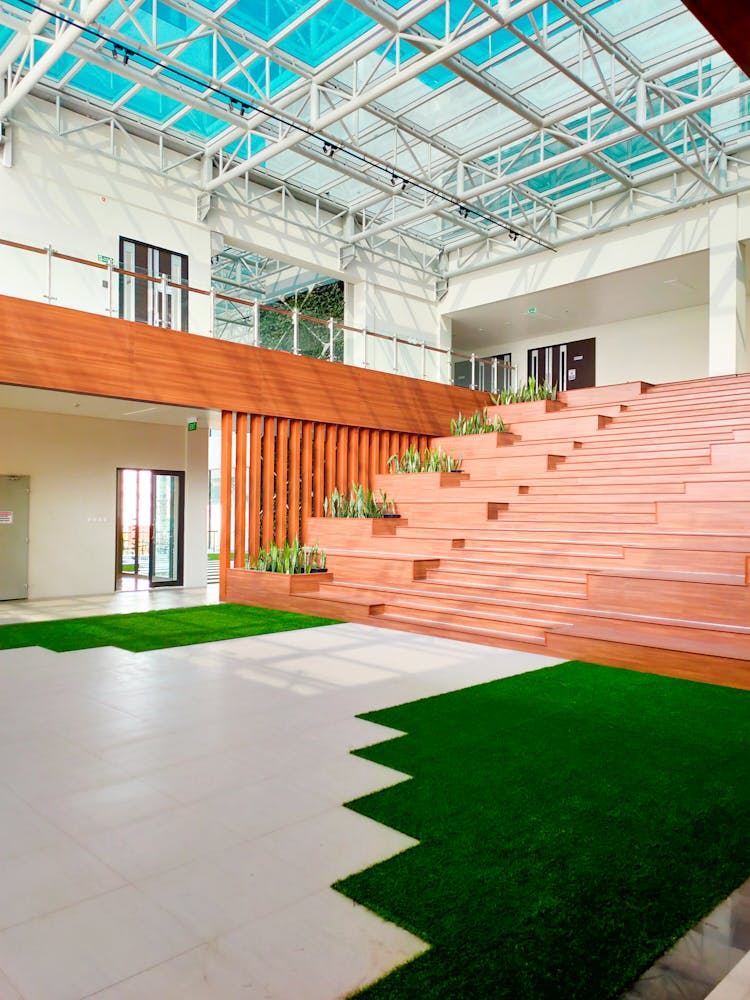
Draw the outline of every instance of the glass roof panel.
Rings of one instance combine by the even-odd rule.
[[[358,0],[190,0],[143,0],[125,12],[120,0],[115,0],[46,74],[47,82],[64,85],[107,110],[132,92],[133,83],[123,77],[123,47],[130,45],[128,72],[144,83],[124,104],[126,114],[157,130],[169,121],[191,149],[226,139],[225,153],[237,152],[231,166],[268,149],[268,160],[260,167],[271,182],[288,177],[290,189],[323,194],[342,207],[371,200],[390,169],[421,177],[448,194],[456,190],[456,157],[464,159],[467,190],[523,169],[526,187],[500,188],[481,202],[503,217],[520,218],[519,192],[535,192],[559,203],[618,189],[606,168],[639,181],[667,165],[677,171],[681,167],[646,135],[633,135],[637,90],[627,64],[634,61],[650,71],[645,121],[695,97],[726,92],[747,80],[723,52],[697,62],[690,54],[710,38],[680,0],[564,0],[583,14],[582,28],[572,22],[555,0],[541,0],[532,11],[443,62],[417,72],[426,52],[409,42],[409,28],[396,35],[362,11]],[[227,109],[246,99],[245,117],[255,129],[286,135],[284,121],[310,121],[312,104],[306,77],[334,57],[341,62],[337,77],[320,88],[320,113],[334,118],[324,131],[340,148],[330,162],[318,162],[299,148],[273,154],[277,139],[239,135],[213,112]],[[678,155],[711,164],[717,145],[706,148],[705,132],[737,148],[750,135],[750,95],[696,113],[690,130],[681,119],[662,128],[656,140]],[[461,39],[479,25],[493,26],[488,13],[469,0],[447,0],[417,23],[427,51],[437,50],[447,31]],[[617,114],[606,109],[602,89],[614,66],[594,35],[582,43],[588,18],[623,48],[626,59],[614,63]],[[453,222],[427,216],[408,231],[435,240],[449,234],[462,238],[485,225],[479,218]],[[603,137],[611,144],[585,160],[572,159],[556,168],[546,161],[578,143]],[[329,113],[378,85],[377,103],[336,119]],[[34,15],[30,0],[1,0],[23,26]],[[48,49],[59,15],[55,12],[33,50],[36,60]],[[85,61],[93,47],[109,56],[120,45],[120,58],[104,68]],[[420,200],[411,192],[397,199],[396,215],[408,216]],[[259,124],[253,107],[262,103],[280,120],[272,125]],[[371,0],[380,8],[402,13],[413,0]],[[361,40],[370,33],[376,48],[364,55]],[[391,201],[387,192],[372,207],[373,214]],[[322,153],[323,137],[306,146]],[[0,49],[12,34],[1,27]],[[200,10],[211,23],[200,25]],[[536,131],[544,119],[543,139]],[[210,12],[226,10],[218,20]]]
[[[278,42],[278,48],[300,59],[313,66],[318,66],[374,26],[374,22],[364,14],[348,5],[345,0],[331,0],[324,9],[318,12],[308,20],[304,20],[296,29]]]
[[[180,131],[193,135],[203,140],[212,139],[221,133],[226,127],[226,123],[202,111],[193,109],[176,122],[173,127]]]
[[[172,116],[179,110],[184,107],[183,103],[156,91],[145,88],[141,89],[123,105],[125,109],[138,115],[142,115],[158,123],[162,123]]]
[[[114,73],[90,64],[85,64],[79,71],[75,73],[69,82],[71,87],[94,97],[114,102],[119,100],[133,86],[132,82]]]
[[[68,53],[63,53],[47,72],[46,76],[56,81],[60,80],[77,64],[78,60],[73,56]],[[35,45],[35,58],[39,58],[48,47],[39,43]]]

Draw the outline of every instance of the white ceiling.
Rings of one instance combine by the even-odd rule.
[[[708,252],[704,251],[554,288],[452,313],[453,346],[458,350],[479,351],[508,342],[545,335],[573,331],[653,314],[707,304],[709,297]],[[530,315],[528,310],[536,308],[536,313]]]
[[[186,425],[190,418],[197,419],[199,427],[210,427],[217,430],[220,426],[220,412],[105,397],[100,397],[6,385],[0,385],[0,409],[18,409],[125,421],[148,424]]]

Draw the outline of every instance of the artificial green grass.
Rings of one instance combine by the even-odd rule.
[[[58,652],[104,646],[114,646],[136,652],[335,624],[331,619],[234,604],[222,604],[191,608],[169,609],[138,613],[97,616],[0,626],[0,649],[39,646]]]
[[[408,733],[357,752],[361,756],[412,775],[412,779],[349,803],[349,807],[420,840],[420,845],[336,884],[336,889],[429,942],[431,949],[356,995],[371,1000],[553,1000],[604,1000],[618,996],[672,944],[750,875],[750,692],[574,662],[361,716]]]

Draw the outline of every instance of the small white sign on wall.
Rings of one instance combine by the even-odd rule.
[[[0,524],[6,524],[8,525],[13,524],[14,519],[14,515],[13,511],[0,511]]]

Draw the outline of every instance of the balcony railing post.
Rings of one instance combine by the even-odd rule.
[[[253,346],[260,347],[260,309],[259,300],[255,299],[253,302]]]
[[[393,347],[393,372],[398,374],[398,337],[394,335],[392,339]]]
[[[333,362],[335,360],[334,355],[334,347],[335,349],[334,338],[335,334],[334,329],[334,320],[331,316],[328,321],[329,347],[329,361]]]
[[[471,389],[473,390],[477,388],[476,381],[476,357],[474,353],[471,353]]]
[[[297,308],[292,309],[293,346],[293,354],[299,355],[299,312]]]
[[[426,343],[422,340],[421,351],[421,362],[422,378],[426,380]]]
[[[367,368],[368,366],[368,339],[367,330],[364,328],[362,332],[363,336],[363,346],[362,367]]]
[[[51,302],[55,300],[55,298],[52,294],[52,268],[54,251],[51,243],[46,246],[47,268],[46,285],[47,291],[42,297]]]
[[[160,293],[161,325],[164,329],[169,326],[168,319],[168,279],[166,274],[161,274]]]
[[[210,291],[210,305],[209,328],[209,332],[212,339],[216,334],[216,327],[215,323],[216,317],[216,291],[212,288]]]
[[[114,314],[113,299],[113,281],[114,277],[113,272],[113,263],[111,259],[107,262],[107,303],[106,312],[110,317]]]
[[[498,392],[498,358],[494,356],[492,364],[492,383],[493,387],[492,391],[496,396]]]

